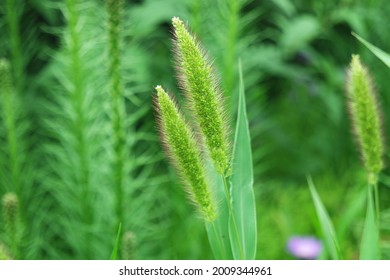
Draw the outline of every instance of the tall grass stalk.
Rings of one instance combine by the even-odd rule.
[[[0,173],[1,181],[1,187],[4,193],[12,193],[12,195],[4,195],[4,202],[11,202],[14,201],[17,205],[16,209],[21,209],[15,216],[18,220],[17,224],[19,229],[17,234],[8,232],[9,239],[12,244],[11,249],[13,258],[18,259],[22,257],[19,253],[22,243],[22,233],[20,229],[25,226],[26,210],[25,204],[31,197],[31,181],[33,181],[27,165],[26,151],[27,147],[26,139],[28,124],[23,115],[20,98],[15,89],[12,82],[10,65],[6,59],[0,59],[0,100],[2,123],[4,128],[5,138],[2,143],[1,156],[2,172]],[[5,209],[8,209],[7,204],[5,203]]]
[[[23,57],[22,46],[22,42],[21,38],[20,29],[21,18],[25,5],[24,1],[16,0],[5,0],[5,12],[8,29],[10,43],[9,46],[9,51],[11,59],[12,69],[12,79],[15,84],[16,89],[18,94],[21,94],[24,88],[25,76],[25,62]]]
[[[76,171],[76,186],[81,188],[82,220],[85,225],[91,225],[93,220],[90,201],[91,191],[91,167],[89,162],[92,160],[89,154],[89,145],[87,137],[86,125],[87,119],[85,112],[86,99],[85,94],[86,87],[84,79],[85,72],[82,71],[82,42],[79,34],[80,14],[77,1],[71,0],[66,0],[66,16],[68,25],[69,39],[70,77],[73,84],[73,87],[69,93],[70,101],[74,114],[74,123],[75,127],[74,134],[76,157],[78,161],[78,167]],[[90,251],[90,235],[84,236],[84,245],[83,252],[86,259],[91,258]]]
[[[6,131],[7,139],[6,138],[7,151],[6,153],[10,168],[10,184],[8,187],[8,191],[14,191],[19,197],[21,190],[21,184],[20,180],[22,175],[20,150],[21,146],[19,142],[19,137],[17,129],[17,114],[20,113],[20,107],[18,103],[18,97],[12,83],[10,66],[7,60],[3,59],[0,62],[0,78],[2,117]]]
[[[381,128],[382,124],[378,101],[373,87],[373,83],[367,69],[363,66],[358,55],[353,55],[348,74],[347,96],[353,130],[357,139],[364,166],[367,172],[368,190],[368,204],[366,225],[363,232],[362,251],[361,258],[380,258],[379,230],[380,228],[379,224],[380,214],[378,187],[378,176],[384,166],[383,161],[384,146]],[[375,241],[379,244],[374,245],[379,249],[374,251],[368,248],[364,243]],[[375,219],[375,221],[370,222],[371,219]],[[374,211],[374,216],[370,213]]]
[[[124,211],[125,187],[125,177],[128,173],[126,167],[126,161],[129,155],[127,149],[126,140],[125,119],[124,88],[122,78],[121,64],[122,58],[122,26],[124,6],[124,1],[120,0],[107,0],[109,47],[109,72],[110,83],[111,113],[111,123],[113,131],[112,136],[114,157],[112,166],[113,174],[113,185],[115,189],[115,199],[116,227],[120,224],[126,229],[126,221],[123,215]],[[122,240],[122,230],[119,233],[119,240]]]
[[[98,66],[103,64],[103,46],[100,42],[99,34],[103,33],[103,28],[96,28],[95,21],[96,14],[103,14],[103,7],[98,6],[91,2],[87,3],[73,0],[67,0],[59,6],[66,20],[66,24],[62,31],[63,38],[62,49],[56,54],[55,61],[51,67],[56,83],[51,89],[52,94],[47,102],[43,106],[47,115],[46,122],[47,133],[51,138],[45,147],[44,153],[48,156],[48,175],[44,183],[48,193],[53,195],[56,203],[53,207],[57,216],[61,217],[51,229],[56,237],[65,243],[58,243],[67,248],[68,258],[83,259],[98,259],[109,256],[112,246],[108,241],[109,237],[115,238],[116,231],[106,217],[110,215],[109,206],[112,197],[105,191],[109,184],[105,181],[108,171],[108,157],[106,152],[107,123],[105,119],[106,98],[102,98],[106,73],[106,69]],[[59,248],[54,246],[49,254],[54,255]],[[108,237],[111,232],[112,236]]]

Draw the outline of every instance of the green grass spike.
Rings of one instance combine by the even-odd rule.
[[[382,134],[381,129],[382,125],[380,115],[379,108],[372,81],[367,70],[362,64],[358,55],[353,55],[349,70],[347,89],[348,104],[354,132],[358,142],[364,165],[368,174],[368,180],[370,184],[376,184],[378,175],[383,168],[383,155],[384,151]]]
[[[156,108],[159,118],[161,134],[162,139],[171,158],[185,182],[189,187],[189,193],[206,221],[213,221],[216,217],[216,212],[209,185],[206,179],[201,158],[200,153],[193,137],[191,131],[172,100],[160,85],[156,87],[157,93],[155,99]]]
[[[223,101],[215,79],[212,73],[212,67],[205,57],[205,53],[201,49],[194,36],[189,33],[184,24],[178,17],[174,17],[172,21],[175,32],[175,40],[177,48],[177,61],[182,79],[181,83],[191,103],[191,107],[198,122],[211,157],[217,170],[221,174],[226,175],[229,171],[229,166],[230,160],[226,121],[224,116]]]

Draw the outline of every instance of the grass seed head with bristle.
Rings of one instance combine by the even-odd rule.
[[[122,238],[122,247],[121,249],[122,259],[127,260],[131,260],[135,259],[136,239],[136,238],[135,234],[131,231],[126,231],[128,232],[125,232]]]
[[[19,202],[18,198],[15,193],[10,192],[5,194],[4,195],[2,199],[2,211],[5,228],[8,233],[12,235],[16,234],[17,227],[19,216]]]
[[[200,212],[206,221],[213,221],[216,217],[216,213],[215,206],[210,189],[210,187],[206,179],[205,172],[203,168],[200,152],[197,146],[190,129],[173,101],[160,85],[156,87],[157,93],[155,96],[155,104],[159,120],[161,137],[171,159],[184,181],[189,187],[189,193],[197,206]]]
[[[3,243],[0,243],[0,260],[11,260],[12,258],[8,251],[6,247]]]
[[[218,88],[218,85],[212,73],[212,65],[207,61],[205,53],[201,48],[194,36],[190,34],[183,22],[175,16],[172,20],[175,35],[177,62],[182,86],[191,104],[191,108],[196,118],[208,149],[217,171],[221,174],[225,175],[229,172],[230,164],[228,133],[222,97]]]
[[[381,129],[382,127],[379,107],[372,81],[367,69],[362,65],[358,55],[353,55],[348,74],[347,92],[348,104],[352,125],[360,150],[365,168],[368,174],[368,180],[370,184],[376,184],[378,175],[383,168],[383,155],[384,151],[382,133]]]

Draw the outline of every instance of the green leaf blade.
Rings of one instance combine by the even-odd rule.
[[[239,64],[240,81],[240,85],[237,122],[234,145],[232,173],[231,180],[231,189],[232,215],[230,220],[229,227],[233,255],[235,259],[241,259],[254,260],[256,255],[257,239],[257,226],[256,217],[255,198],[253,188],[253,169],[251,143],[245,101],[244,85],[242,75],[241,64]]]
[[[120,239],[122,228],[122,223],[120,223],[118,227],[118,230],[114,246],[113,251],[112,251],[110,259],[113,260],[117,260],[118,258],[119,247],[120,243]]]
[[[375,213],[374,200],[372,192],[372,186],[369,186],[367,202],[367,212],[363,232],[360,250],[360,260],[376,260],[380,259],[379,234],[378,236],[379,231],[378,226],[376,220]]]
[[[216,170],[212,163],[209,161],[206,170],[208,170],[208,175],[212,183],[212,192],[215,197],[221,199],[217,201],[218,205],[218,215],[216,219],[212,222],[206,222],[205,225],[208,236],[209,242],[216,260],[229,260],[233,259],[230,243],[229,236],[229,230],[228,226],[229,222],[229,210],[227,202],[225,198],[225,193],[224,184],[223,180],[221,176]]]
[[[390,68],[390,55],[377,47],[373,45],[358,35],[354,33],[351,34],[358,39],[361,42],[376,56],[384,63],[386,64],[386,66]]]
[[[341,260],[342,257],[339,245],[333,225],[325,208],[317,192],[313,182],[311,178],[308,178],[308,183],[312,198],[315,208],[320,224],[322,230],[323,236],[327,250],[329,251],[330,255],[333,260]]]

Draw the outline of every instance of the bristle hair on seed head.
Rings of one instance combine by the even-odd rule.
[[[200,46],[194,35],[189,32],[183,22],[177,18],[173,18],[172,21],[175,33],[175,46],[176,62],[179,75],[180,84],[186,95],[189,106],[198,124],[198,126],[216,170],[222,175],[226,175],[230,167],[229,141],[228,138],[227,122],[224,111],[225,111],[222,100],[222,95],[213,73],[213,67],[206,57],[205,51]]]
[[[366,67],[363,66],[358,55],[353,55],[348,71],[347,80],[347,97],[349,113],[351,120],[353,132],[356,138],[364,165],[368,175],[368,180],[370,184],[376,184],[378,175],[384,166],[383,160],[384,150],[382,131],[382,123],[381,114],[376,94],[374,89],[373,82]]]
[[[121,249],[122,259],[126,260],[130,260],[135,259],[136,243],[136,236],[132,231],[129,231],[125,232],[122,238],[122,242],[121,243],[122,247]]]
[[[167,153],[171,161],[178,171],[180,176],[188,187],[188,192],[196,205],[203,218],[207,221],[211,221],[215,219],[216,215],[215,204],[210,189],[209,183],[206,177],[200,153],[192,134],[191,130],[177,108],[176,104],[168,94],[164,90],[160,85],[155,88],[157,92],[155,99],[155,105],[158,116],[158,120],[161,139]]]
[[[8,218],[6,219],[15,219],[16,216],[19,208],[19,202],[18,198],[16,194],[12,192],[5,193],[2,199],[2,206],[4,215]]]

